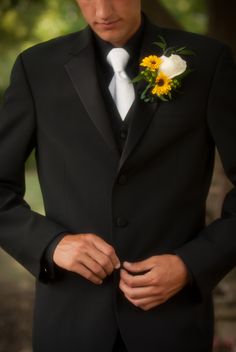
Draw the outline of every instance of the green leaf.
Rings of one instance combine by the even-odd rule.
[[[167,101],[169,100],[162,95],[159,96],[159,97],[161,100],[166,102]]]
[[[133,83],[136,83],[143,79],[143,76],[140,74],[134,78],[129,82]]]
[[[182,48],[178,48],[176,51],[176,52],[180,52],[185,49],[187,48],[185,47],[180,47]]]
[[[152,43],[158,46],[162,49],[165,50],[166,48],[166,44],[161,42],[154,42]]]
[[[166,52],[167,50],[167,52],[170,51],[177,51],[174,49],[176,48],[172,46],[172,47],[167,48]]]
[[[191,50],[188,49],[184,49],[179,52],[180,53],[183,55],[196,55],[196,53]]]
[[[176,52],[175,48],[173,47],[169,47],[171,48],[167,48],[164,52],[163,55],[167,56],[168,58],[171,54],[175,54]]]
[[[146,98],[146,94],[147,90],[146,88],[142,93],[141,95],[141,99],[145,99]]]
[[[147,99],[146,94],[148,90],[149,90],[152,85],[150,82],[142,93],[141,95],[141,99],[144,100],[146,97]]]
[[[163,36],[159,35],[158,36],[162,42],[166,45],[167,45],[167,43]]]

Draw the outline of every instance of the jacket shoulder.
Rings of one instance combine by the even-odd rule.
[[[170,42],[174,42],[177,44],[174,46],[185,46],[190,49],[195,50],[202,52],[211,52],[212,54],[216,54],[224,48],[229,46],[227,44],[220,41],[207,35],[191,32],[184,30],[176,29],[172,29],[164,27],[160,27],[164,37],[165,35],[167,39],[171,41]]]
[[[28,48],[21,52],[22,57],[27,60],[28,60],[35,57],[42,58],[46,56],[48,57],[52,55],[53,56],[59,56],[59,57],[68,52],[75,42],[75,41],[79,40],[80,37],[83,31],[84,30],[80,30],[75,32],[60,36],[34,45]]]

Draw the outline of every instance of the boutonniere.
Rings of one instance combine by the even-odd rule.
[[[153,43],[162,49],[163,53],[161,56],[151,55],[143,58],[140,64],[141,72],[131,82],[136,83],[142,80],[146,82],[146,86],[140,97],[145,102],[153,102],[158,98],[164,101],[172,100],[172,92],[178,90],[181,86],[183,78],[193,70],[187,67],[187,62],[180,56],[191,55],[196,55],[193,51],[189,50],[185,47],[178,48],[170,47],[168,49],[165,39],[161,36],[159,36],[159,41]]]

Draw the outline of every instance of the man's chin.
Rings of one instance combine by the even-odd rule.
[[[111,43],[114,45],[121,43],[121,40],[119,36],[114,33],[114,31],[108,30],[104,31],[100,31],[95,33],[103,40]]]

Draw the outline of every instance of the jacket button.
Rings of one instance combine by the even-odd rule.
[[[125,218],[121,217],[117,217],[115,220],[116,226],[121,227],[126,227],[128,223],[128,222]]]
[[[123,174],[119,176],[118,180],[118,184],[123,185],[127,182],[127,177]]]

